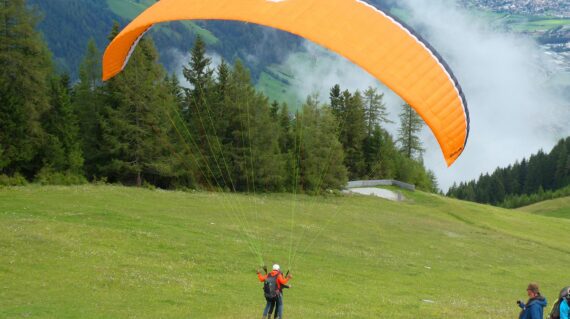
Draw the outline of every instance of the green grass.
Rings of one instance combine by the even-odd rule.
[[[570,219],[570,197],[561,198],[545,201],[528,206],[518,209],[525,212],[532,213],[544,216],[560,218]]]
[[[471,15],[495,25],[504,25],[516,32],[528,32],[547,31],[562,26],[570,25],[570,19],[565,19],[547,15],[539,16],[534,16],[511,14],[495,12],[489,10],[473,9],[470,9]]]
[[[304,103],[298,98],[293,86],[291,86],[290,82],[285,82],[295,78],[291,77],[284,81],[284,75],[271,71],[271,66],[268,71],[262,72],[256,86],[256,88],[262,92],[272,100],[275,100],[281,103],[287,103],[290,111],[293,111]]]
[[[299,92],[308,92],[306,86],[308,84],[298,77],[300,70],[323,73],[326,68],[335,62],[333,59],[321,56],[317,57],[315,54],[307,52],[296,52],[288,55],[287,59],[283,63],[270,65],[261,75],[256,87],[261,91],[272,99],[281,102],[286,102],[292,111],[301,107],[306,100],[306,96],[300,96]],[[310,92],[306,94],[316,93]]]
[[[523,32],[528,32],[545,31],[553,29],[559,27],[563,26],[570,25],[570,19],[550,18],[549,17],[539,18],[541,17],[533,19],[523,19],[515,18],[507,22],[511,26],[514,31]]]
[[[118,15],[127,19],[131,20],[135,18],[147,8],[156,2],[153,0],[143,0],[139,1],[129,0],[107,0],[107,4],[114,13]]]
[[[570,252],[560,248],[559,240],[568,234],[570,221],[458,201],[420,192],[406,192],[407,202],[395,203],[367,196],[311,197],[282,194],[253,196],[204,193],[169,192],[109,186],[52,187],[29,186],[0,189],[0,318],[259,318],[264,301],[254,270],[258,263],[238,225],[245,224],[233,222],[230,206],[239,206],[252,234],[256,236],[267,265],[277,261],[287,268],[291,235],[301,248],[293,270],[292,288],[285,293],[285,313],[288,318],[513,318],[519,313],[513,301],[525,297],[526,283],[537,280],[551,299],[568,280],[565,269],[570,261]],[[291,211],[296,211],[291,233]],[[320,237],[309,246],[320,232]]]

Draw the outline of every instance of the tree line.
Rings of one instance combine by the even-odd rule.
[[[68,75],[56,73],[48,47],[35,29],[37,19],[22,0],[12,0],[0,6],[1,17],[6,23],[0,24],[0,62],[3,72],[0,78],[0,183],[15,185],[31,181],[47,184],[75,184],[89,181],[177,189],[184,188],[248,192],[286,191],[318,193],[328,189],[340,189],[351,179],[392,178],[415,184],[421,189],[436,191],[437,184],[434,174],[426,170],[421,159],[423,150],[418,138],[422,123],[409,106],[404,105],[400,114],[401,126],[397,140],[384,128],[389,121],[382,95],[374,88],[352,92],[334,86],[325,102],[313,94],[298,109],[271,101],[253,86],[249,70],[237,59],[232,65],[224,61],[215,67],[207,56],[205,43],[198,36],[183,72],[184,86],[176,76],[168,74],[158,62],[159,56],[150,36],[141,40],[124,72],[104,83],[100,81],[101,55],[94,40],[90,40],[79,69],[79,81],[72,83]],[[112,40],[120,30],[116,23],[107,40]]]
[[[491,174],[481,175],[478,179],[452,186],[448,192],[448,196],[471,201],[513,208],[527,205],[548,199],[570,195],[570,137],[559,141],[548,154],[541,150],[530,157],[505,168],[498,168]]]

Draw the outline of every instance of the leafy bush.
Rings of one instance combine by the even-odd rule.
[[[526,206],[543,201],[564,197],[570,196],[570,186],[564,188],[553,191],[544,191],[540,188],[539,191],[540,192],[529,195],[525,194],[517,196],[508,196],[505,200],[500,206],[507,208],[517,208]]]
[[[12,176],[4,175],[5,174],[0,175],[0,186],[24,186],[28,184],[28,182],[23,176],[18,173],[17,173]]]
[[[49,167],[45,167],[40,170],[40,172],[36,175],[35,182],[44,185],[77,185],[86,184],[87,182],[85,177],[81,175],[69,172],[59,172],[55,171]]]

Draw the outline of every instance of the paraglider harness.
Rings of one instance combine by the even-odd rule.
[[[570,303],[570,286],[568,287],[563,288],[556,303],[554,304],[552,309],[549,315],[548,319],[560,319],[560,306],[562,302],[562,301],[566,300],[569,305]]]
[[[277,278],[282,274],[280,270],[273,276],[272,277],[271,273],[267,274],[267,280],[266,278],[263,284],[263,292],[265,296],[265,300],[269,302],[274,302],[278,300],[279,299],[279,295],[281,292],[279,289],[279,285],[277,282]]]
[[[274,302],[278,300],[279,294],[279,290],[277,280],[279,275],[280,275],[280,272],[273,276],[269,273],[266,279],[265,279],[263,288],[264,292],[265,298],[268,302]]]
[[[264,292],[265,299],[269,302],[274,302],[278,300],[281,292],[278,285],[278,277],[282,274],[279,270],[273,277],[271,273],[267,274],[267,278],[265,279],[263,288]]]

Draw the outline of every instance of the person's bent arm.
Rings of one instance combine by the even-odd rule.
[[[278,281],[280,285],[286,285],[292,277],[291,275],[290,275],[286,277],[285,278],[282,274],[278,277]]]
[[[267,278],[267,275],[263,275],[259,272],[257,272],[258,277],[260,282],[264,282]]]

